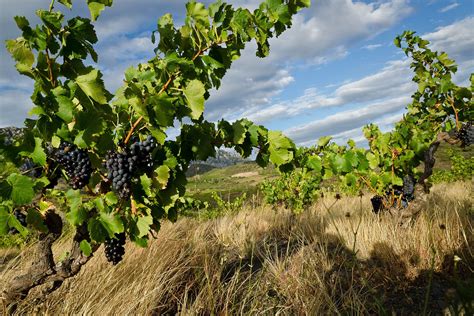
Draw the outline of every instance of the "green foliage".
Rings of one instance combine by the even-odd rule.
[[[317,141],[317,145],[309,148],[297,148],[292,164],[304,170],[284,175],[278,180],[265,183],[262,187],[268,203],[290,207],[299,212],[306,206],[312,203],[317,195],[313,192],[322,186],[323,181],[330,181],[344,191],[353,194],[363,188],[367,188],[375,194],[384,196],[386,192],[403,185],[403,178],[408,175],[416,177],[420,175],[419,167],[425,162],[427,153],[433,143],[437,141],[441,132],[449,132],[453,129],[459,129],[462,122],[472,121],[474,117],[474,102],[472,91],[474,84],[474,75],[471,75],[471,87],[461,87],[452,82],[452,77],[458,69],[453,60],[449,59],[446,53],[431,51],[428,47],[429,42],[417,36],[412,31],[406,31],[395,39],[395,45],[401,48],[412,60],[411,67],[414,71],[413,81],[418,84],[418,89],[412,96],[412,101],[407,107],[408,112],[392,131],[384,133],[374,124],[367,125],[363,131],[369,145],[369,150],[357,148],[354,141],[349,140],[346,147],[331,143],[331,136],[323,137]],[[453,157],[453,177],[461,179],[472,177],[471,160],[465,160],[459,157]],[[305,170],[314,171],[313,176]],[[428,162],[434,164],[431,157]],[[444,174],[441,178],[447,179]]]
[[[439,170],[435,171],[430,179],[432,183],[449,182],[459,181],[466,180],[471,180],[474,175],[474,157],[470,157],[466,158],[460,154],[453,151],[454,150],[449,150],[448,153],[451,162],[451,166],[450,170]]]
[[[33,210],[27,220],[30,228],[45,230],[42,221],[48,200],[54,200],[66,203],[65,217],[72,226],[86,225],[91,240],[81,240],[81,250],[89,255],[95,243],[100,243],[118,233],[125,232],[132,241],[141,246],[146,246],[150,231],[158,231],[162,220],[176,220],[178,213],[187,202],[183,200],[187,182],[185,173],[192,160],[204,160],[215,155],[216,148],[223,146],[233,148],[243,156],[248,157],[254,148],[258,150],[259,163],[262,167],[271,162],[283,170],[290,166],[296,150],[295,145],[279,132],[270,131],[245,119],[230,123],[223,120],[215,124],[204,119],[204,107],[212,89],[218,89],[225,74],[250,40],[257,43],[257,57],[265,57],[270,53],[269,39],[278,36],[291,26],[291,18],[301,9],[310,5],[308,0],[266,0],[253,12],[218,1],[207,6],[194,0],[186,4],[186,15],[182,26],[175,26],[172,16],[167,14],[159,19],[151,40],[156,44],[155,57],[146,62],[127,69],[123,86],[114,95],[106,90],[99,67],[88,62],[98,63],[98,56],[93,46],[98,41],[93,23],[105,8],[112,6],[112,0],[86,0],[92,18],[75,17],[68,20],[62,12],[55,9],[55,0],[47,10],[37,10],[40,25],[34,26],[24,17],[14,17],[22,36],[6,41],[6,47],[16,62],[16,68],[20,73],[33,79],[35,83],[31,99],[34,104],[31,114],[37,119],[26,119],[23,139],[8,144],[0,139],[0,159],[2,167],[16,169],[27,156],[43,169],[41,176],[36,181],[15,172],[0,175],[0,206],[2,210],[2,234],[16,222],[12,218],[13,207],[24,205]],[[153,170],[140,174],[130,182],[131,194],[125,198],[112,189],[103,164],[108,151],[121,152],[131,138],[145,139],[149,135],[153,135],[158,144],[151,154]],[[87,152],[94,169],[86,190],[61,190],[55,186],[56,175],[67,176],[54,154],[64,142],[76,145]],[[181,134],[174,140],[166,140],[166,132],[177,120],[182,123]],[[59,0],[59,3],[70,9],[73,5],[72,0]],[[236,206],[225,204],[228,209]]]
[[[25,237],[20,234],[10,235],[11,234],[7,235],[0,235],[0,248],[7,248],[5,249],[12,248],[20,248],[26,244],[30,238],[31,237]]]
[[[282,174],[281,177],[274,180],[267,180],[262,183],[260,187],[261,191],[264,193],[266,202],[276,206],[283,206],[297,213],[301,212],[307,207],[313,203],[316,196],[319,192],[320,186],[320,176],[316,173],[306,171],[294,170],[294,171]]]
[[[244,193],[232,200],[230,200],[230,196],[226,201],[216,192],[214,191],[211,193],[212,197],[212,202],[203,201],[189,197],[181,198],[179,202],[180,208],[180,213],[185,216],[192,217],[196,217],[202,219],[212,219],[228,214],[232,214],[237,212],[241,209],[247,198],[247,194]]]
[[[225,214],[231,214],[236,212],[240,210],[242,207],[247,197],[247,193],[244,193],[240,196],[236,198],[232,201],[230,201],[230,199],[226,201],[220,196],[215,192],[212,192],[212,197],[214,200],[216,204],[216,209]]]
[[[48,10],[37,10],[41,24],[32,28],[26,17],[14,17],[22,35],[5,43],[16,64],[17,71],[35,81],[31,100],[35,104],[31,112],[38,118],[26,120],[23,139],[10,143],[0,141],[0,162],[5,168],[18,167],[24,157],[30,157],[42,170],[41,176],[34,180],[16,172],[0,175],[1,234],[6,228],[19,226],[12,217],[13,208],[24,205],[33,211],[27,219],[30,228],[45,230],[41,220],[49,200],[65,202],[70,206],[64,214],[72,226],[86,225],[91,240],[80,244],[84,253],[90,253],[93,245],[124,231],[138,246],[146,246],[150,231],[158,231],[162,220],[175,221],[186,202],[186,172],[192,160],[203,160],[215,156],[216,148],[223,146],[234,149],[245,158],[257,150],[257,163],[261,166],[272,164],[285,175],[273,184],[264,184],[271,203],[281,203],[299,212],[312,202],[322,182],[335,177],[352,191],[365,186],[378,194],[402,183],[402,177],[407,174],[414,174],[424,158],[424,153],[440,132],[458,128],[461,122],[473,120],[472,77],[470,87],[458,87],[451,79],[457,68],[446,54],[430,51],[426,42],[409,31],[397,38],[396,43],[411,59],[418,88],[404,118],[391,132],[383,133],[373,124],[364,129],[371,151],[356,147],[352,140],[345,147],[331,143],[331,137],[321,138],[313,148],[299,148],[280,132],[268,130],[247,120],[209,122],[204,119],[204,106],[212,90],[219,88],[223,77],[250,40],[257,43],[257,57],[265,57],[270,53],[269,39],[278,36],[291,26],[291,18],[301,9],[310,5],[308,0],[265,0],[254,12],[218,1],[207,6],[194,0],[186,4],[186,15],[182,26],[175,26],[172,16],[167,14],[159,19],[151,40],[156,44],[155,58],[126,70],[124,84],[114,95],[106,90],[100,70],[88,61],[99,61],[93,46],[98,41],[93,24],[104,8],[112,5],[112,0],[87,0],[92,20],[80,17],[65,20],[65,14],[55,10],[53,0]],[[131,138],[143,140],[152,134],[157,143],[150,154],[153,169],[139,174],[130,181],[130,195],[122,195],[112,188],[103,164],[108,151],[123,153]],[[63,142],[74,144],[87,152],[94,170],[87,185],[87,193],[79,190],[60,190],[54,185],[56,175],[67,175],[53,154]],[[174,140],[167,139],[167,131],[177,120],[181,123],[180,135]],[[220,200],[223,208],[232,209],[236,206]],[[72,0],[61,0],[61,4],[71,8]],[[18,227],[27,234],[29,230]]]

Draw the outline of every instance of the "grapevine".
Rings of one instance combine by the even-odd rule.
[[[232,148],[246,158],[257,150],[257,163],[263,167],[271,163],[289,179],[291,194],[282,186],[282,193],[274,191],[277,203],[285,204],[299,212],[314,201],[323,181],[336,178],[355,190],[367,188],[383,200],[375,199],[374,210],[380,211],[382,203],[391,208],[396,200],[406,204],[426,189],[435,161],[433,155],[444,135],[454,129],[465,130],[464,123],[473,120],[472,87],[459,87],[450,80],[457,68],[446,54],[430,51],[427,42],[408,30],[394,41],[413,61],[411,67],[416,70],[413,80],[419,85],[404,117],[391,132],[383,133],[373,123],[363,128],[370,150],[357,147],[352,140],[345,146],[334,144],[329,137],[323,137],[312,148],[299,148],[279,131],[271,131],[248,120],[209,122],[204,117],[205,102],[249,42],[256,41],[258,57],[266,57],[270,52],[269,39],[278,36],[291,27],[292,16],[311,4],[309,0],[264,1],[254,12],[218,1],[207,6],[193,0],[186,5],[186,17],[182,26],[177,27],[169,14],[162,16],[152,37],[156,55],[148,61],[127,69],[123,85],[113,94],[106,90],[100,70],[87,61],[99,62],[94,47],[98,40],[93,23],[112,1],[88,1],[91,18],[76,17],[66,21],[63,13],[55,8],[56,4],[72,8],[71,0],[53,1],[48,9],[36,11],[41,24],[32,27],[26,17],[14,17],[22,35],[5,43],[15,62],[17,70],[35,81],[35,88],[32,94],[36,119],[27,119],[20,140],[13,142],[0,141],[0,160],[16,168],[14,172],[0,175],[0,234],[5,234],[13,227],[26,236],[31,228],[40,231],[39,248],[48,250],[41,259],[43,271],[31,271],[12,282],[3,296],[9,306],[26,297],[32,288],[45,283],[54,283],[56,289],[65,279],[75,276],[104,242],[107,259],[116,265],[123,257],[125,239],[145,248],[151,235],[159,230],[162,220],[176,221],[186,189],[186,171],[193,160],[204,160],[215,155],[218,147]],[[58,263],[53,260],[51,246],[61,235],[63,217],[77,230],[67,258]],[[31,178],[18,169],[26,158],[32,161],[38,177]],[[27,228],[19,224],[14,209],[28,207]],[[174,139],[168,139],[167,131],[177,121],[181,123],[180,134]],[[72,187],[62,191],[57,184],[63,174]],[[470,142],[471,127],[461,137]],[[62,211],[57,201],[68,207]],[[423,172],[416,170],[422,163]],[[39,281],[31,276],[41,276]]]
[[[106,7],[112,6],[113,1],[87,1],[91,18],[77,17],[69,19],[58,9],[61,5],[70,8],[74,5],[70,0],[52,0],[49,8],[36,11],[41,24],[34,26],[23,16],[14,17],[22,35],[5,43],[15,62],[18,72],[36,81],[32,95],[34,119],[27,119],[19,139],[11,142],[1,140],[0,149],[1,162],[17,168],[11,173],[0,173],[0,235],[14,227],[26,236],[31,228],[40,231],[40,249],[51,249],[52,243],[61,235],[63,218],[77,229],[68,256],[59,263],[45,253],[40,266],[49,268],[43,271],[30,271],[17,281],[13,280],[3,295],[7,306],[26,297],[31,288],[53,281],[56,289],[64,280],[77,274],[102,244],[106,245],[106,256],[114,265],[122,259],[124,238],[146,248],[150,236],[159,230],[161,220],[176,220],[186,188],[186,171],[193,160],[204,160],[216,154],[216,148],[223,146],[234,149],[244,156],[249,156],[254,148],[258,150],[259,163],[263,166],[272,163],[283,171],[291,165],[296,149],[295,144],[280,132],[268,130],[247,120],[209,122],[204,119],[204,105],[213,89],[218,89],[225,74],[250,40],[257,43],[256,56],[264,58],[270,53],[269,39],[278,36],[291,27],[291,18],[300,10],[310,5],[310,0],[265,1],[253,11],[218,1],[207,6],[191,0],[186,6],[186,17],[182,26],[176,26],[170,14],[161,17],[152,35],[156,56],[146,62],[127,69],[122,87],[113,94],[105,89],[101,71],[95,65],[99,60],[94,47],[98,40],[93,24]],[[20,207],[28,207],[27,228],[18,224],[13,211]],[[181,132],[175,140],[167,139],[167,130],[181,121]],[[26,157],[30,161],[26,169],[18,169]],[[65,177],[69,185],[66,190],[59,179]],[[34,169],[36,178],[29,177],[30,169]],[[33,276],[42,275],[40,282]]]
[[[456,64],[443,52],[435,52],[429,49],[429,42],[417,36],[411,31],[406,31],[395,39],[395,45],[403,50],[406,55],[412,59],[411,67],[416,71],[412,80],[418,84],[418,89],[412,96],[412,102],[406,106],[407,112],[391,131],[384,133],[374,124],[369,124],[362,129],[369,145],[369,149],[358,148],[353,140],[349,140],[346,145],[332,144],[330,136],[320,138],[314,146],[307,148],[298,148],[292,164],[303,172],[314,172],[318,175],[311,178],[312,184],[316,191],[323,187],[324,181],[330,180],[339,183],[346,191],[357,192],[362,189],[370,190],[373,195],[372,201],[373,211],[377,213],[384,209],[397,208],[407,213],[411,212],[416,213],[415,206],[412,202],[429,191],[429,180],[436,162],[435,155],[440,142],[459,143],[463,146],[470,146],[473,130],[472,125],[474,104],[472,92],[474,85],[474,75],[470,76],[471,86],[466,88],[452,83],[452,76],[457,70]],[[272,204],[290,203],[295,204],[294,199],[299,203],[304,203],[291,192],[298,188],[290,182],[285,181],[285,176],[263,186],[267,201]],[[314,203],[313,199],[305,204]]]

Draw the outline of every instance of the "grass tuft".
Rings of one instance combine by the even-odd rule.
[[[460,182],[447,185],[436,185],[425,204],[420,216],[412,227],[405,229],[398,226],[396,216],[371,214],[370,197],[342,197],[339,201],[327,196],[298,217],[286,210],[273,210],[269,207],[247,205],[238,213],[207,221],[182,217],[176,224],[164,223],[158,236],[146,250],[127,243],[124,261],[114,267],[107,263],[101,249],[81,272],[42,302],[30,299],[19,307],[18,313],[110,315],[158,315],[171,314],[188,315],[217,314],[221,315],[250,314],[316,315],[325,314],[371,314],[468,313],[472,305],[471,286],[474,282],[473,184]],[[0,273],[1,284],[13,277],[29,262],[20,256],[9,261]],[[60,254],[66,250],[66,241],[61,241],[55,250]]]

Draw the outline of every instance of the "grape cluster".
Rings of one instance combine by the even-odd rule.
[[[125,254],[125,250],[124,246],[126,241],[126,238],[125,233],[117,233],[119,234],[115,234],[115,238],[107,238],[104,243],[105,247],[105,254],[107,261],[112,263],[114,265],[118,264],[122,259],[123,255]]]
[[[31,158],[26,158],[23,162],[19,169],[21,172],[33,178],[37,178],[41,177],[42,172],[42,168],[38,165],[33,162]]]
[[[373,197],[372,196],[371,201],[374,213],[377,214],[383,209],[383,199],[381,196],[377,195]]]
[[[137,139],[133,139],[131,144],[128,148],[124,148],[123,152],[116,152],[110,151],[106,157],[105,167],[107,168],[107,178],[112,181],[112,186],[115,191],[117,191],[121,198],[126,198],[130,196],[132,180],[136,177],[143,173],[151,171],[153,166],[152,153],[157,145],[156,139],[149,135],[144,142]]]
[[[461,140],[461,146],[464,147],[472,145],[474,142],[474,126],[472,121],[462,125],[461,129],[458,131],[457,136],[458,139]]]
[[[414,195],[415,177],[414,179],[413,175],[405,175],[403,179],[403,190],[402,188],[403,194],[403,199],[404,199],[408,202],[413,200],[414,199]]]
[[[19,221],[21,225],[26,227],[27,225],[26,215],[19,210],[15,210],[13,214],[18,221]],[[13,227],[12,226],[9,230],[9,234],[10,234],[14,235],[19,233],[17,229]]]
[[[78,148],[73,144],[66,142],[62,142],[59,148],[55,153],[55,157],[57,161],[66,172],[70,179],[70,184],[73,189],[79,189],[87,185],[91,176],[92,171],[92,165],[89,157],[86,151]]]
[[[377,195],[371,198],[371,201],[374,213],[377,214],[384,209],[384,199],[387,206],[397,207],[399,199],[403,208],[408,206],[409,201],[413,200],[414,196],[414,190],[415,180],[412,175],[408,175],[403,178],[403,186],[395,186],[391,189],[386,191],[384,196]]]

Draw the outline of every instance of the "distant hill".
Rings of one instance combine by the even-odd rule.
[[[216,152],[216,157],[210,157],[205,161],[193,161],[190,166],[187,172],[187,176],[192,176],[205,173],[215,168],[222,168],[234,165],[241,162],[250,161],[247,159],[245,159],[235,152],[218,149]]]

